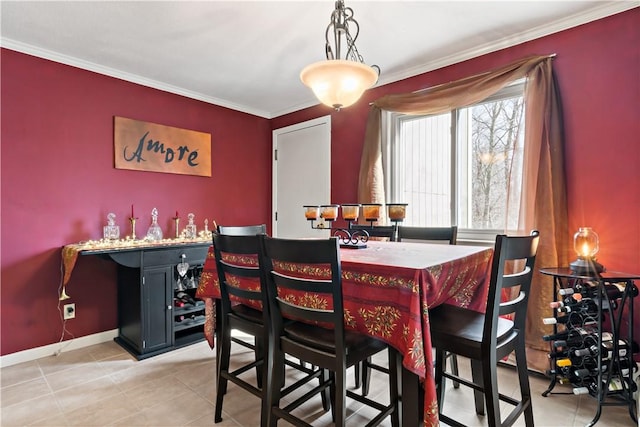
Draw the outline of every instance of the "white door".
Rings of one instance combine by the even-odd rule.
[[[283,238],[328,237],[328,231],[311,229],[309,221],[305,220],[303,205],[326,204],[331,203],[331,128],[330,115],[320,118],[274,130],[273,137],[274,160],[273,167],[273,203],[272,232],[273,236]]]

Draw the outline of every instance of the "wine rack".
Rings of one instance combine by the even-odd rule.
[[[202,271],[202,264],[188,267],[184,275],[179,274],[177,270],[174,276],[173,311],[173,329],[175,337],[174,345],[179,346],[181,341],[190,339],[193,334],[202,332],[205,321],[205,302],[195,297],[196,290]]]
[[[637,343],[633,341],[633,300],[638,294],[638,289],[634,282],[635,275],[612,272],[592,276],[575,274],[568,268],[541,269],[542,273],[554,277],[554,299],[550,304],[553,316],[543,319],[543,323],[553,326],[553,333],[542,338],[550,344],[549,359],[550,368],[547,373],[551,380],[549,387],[542,395],[546,397],[551,394],[568,394],[561,392],[552,392],[557,384],[566,384],[572,387],[572,394],[588,394],[597,399],[598,405],[596,414],[588,426],[596,424],[600,417],[604,406],[627,406],[632,419],[637,422],[636,402],[633,397],[638,388],[634,380],[634,373],[639,369],[633,355],[639,351]],[[626,334],[622,333],[623,312],[630,322]]]

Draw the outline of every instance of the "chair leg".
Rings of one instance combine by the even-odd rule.
[[[359,362],[354,365],[354,368],[355,389],[357,389],[361,387],[361,374],[363,362]]]
[[[471,359],[472,379],[473,383],[477,384],[482,387],[484,387],[483,365],[481,361]],[[481,415],[485,415],[484,400],[485,400],[485,393],[474,389],[474,397],[476,412],[476,414]],[[490,394],[486,394],[489,399]]]
[[[271,348],[267,357],[271,362],[266,374],[266,384],[269,388],[269,390],[266,394],[264,406],[264,410],[267,415],[265,418],[267,421],[267,426],[277,426],[278,417],[274,416],[271,408],[279,406],[281,397],[281,390],[284,384],[285,366],[284,353],[273,348],[278,344],[268,346]]]
[[[322,404],[324,411],[329,411],[331,408],[331,397],[328,388],[325,388],[321,393]],[[322,369],[321,376],[320,374],[319,380],[320,384],[326,382],[330,377],[328,369]]]
[[[262,389],[260,426],[265,427],[269,424],[270,412],[270,408],[269,403],[273,400],[271,396],[272,390],[269,384],[273,383],[273,377],[271,377],[273,370],[272,360],[273,354],[267,350],[268,354],[264,354],[265,360],[264,358],[265,363],[262,370],[262,379],[261,383],[265,386],[260,389]],[[269,348],[269,343],[265,343],[267,349]]]
[[[526,352],[524,342],[522,342],[516,347],[515,354],[520,386],[521,397],[522,403],[529,402],[524,412],[526,427],[533,427],[534,425],[532,403],[528,372],[526,360]]]
[[[258,337],[254,337],[254,344],[255,360],[259,360],[264,358],[264,349],[262,343]],[[256,366],[256,376],[257,386],[262,389],[263,382],[262,384],[263,375],[263,371],[262,373],[263,366],[260,364]]]
[[[335,425],[336,422],[336,406],[334,402],[336,401],[336,387],[335,374],[332,370],[331,372],[330,370],[329,375],[331,382],[329,389],[330,390],[331,410],[332,420]]]
[[[336,371],[335,373],[334,371],[335,394],[333,402],[335,407],[335,427],[345,427],[346,411],[346,371],[344,368]]]
[[[399,427],[400,421],[400,410],[399,389],[398,378],[399,380],[398,365],[399,356],[397,350],[390,346],[388,348],[389,373],[390,402],[395,402],[395,407],[394,411],[391,415],[391,421],[392,427]]]
[[[362,362],[362,396],[367,396],[369,392],[371,377],[371,369],[370,365],[372,362],[372,358],[368,357],[365,362]]]
[[[224,372],[228,372],[229,366],[231,341],[230,332],[228,329],[223,329],[219,335],[220,340],[217,342],[220,347],[218,352],[219,356],[217,363],[217,381],[216,402],[214,420],[215,423],[222,421],[221,415],[224,395],[226,394],[227,388],[227,379],[221,374]]]
[[[487,419],[488,426],[491,427],[501,426],[500,406],[499,402],[497,378],[497,360],[493,357],[488,357],[483,361],[481,370],[482,376],[482,384],[484,391],[486,405]]]
[[[451,359],[451,371],[453,375],[458,376],[459,374],[457,355],[453,353],[450,353],[446,356]],[[459,389],[460,385],[460,383],[459,382],[454,380],[453,385],[455,389]]]
[[[442,413],[442,408],[444,403],[445,395],[445,379],[443,376],[444,369],[446,368],[446,355],[444,351],[436,349],[435,369],[435,373],[434,377],[436,385],[436,389],[438,405],[439,412]]]

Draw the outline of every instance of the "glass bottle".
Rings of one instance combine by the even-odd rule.
[[[153,208],[151,214],[152,218],[152,222],[147,232],[146,239],[152,241],[158,241],[162,240],[163,236],[162,230],[158,224],[158,210],[155,208]]]
[[[115,224],[115,220],[116,216],[114,213],[109,213],[107,216],[107,225],[103,227],[103,236],[105,240],[115,240],[119,239],[119,226]]]
[[[194,221],[195,220],[195,216],[193,213],[189,213],[187,217],[188,219],[188,223],[185,228],[185,238],[190,239],[195,239],[197,236],[197,228]]]

